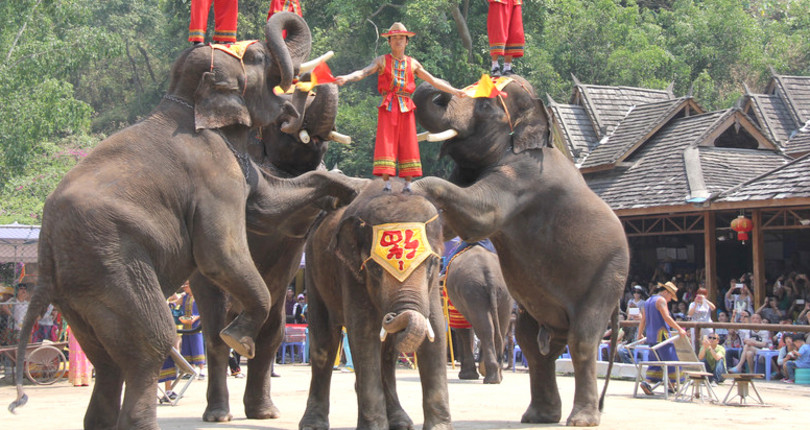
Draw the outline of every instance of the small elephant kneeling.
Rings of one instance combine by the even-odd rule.
[[[441,254],[443,250],[442,228],[436,207],[421,195],[396,192],[383,192],[382,181],[374,181],[366,187],[348,207],[325,217],[307,242],[306,282],[309,291],[308,319],[311,341],[312,378],[306,412],[299,425],[299,429],[328,429],[329,394],[333,362],[337,352],[341,325],[346,326],[357,379],[356,389],[358,398],[358,428],[413,429],[413,423],[401,406],[395,393],[395,363],[401,352],[418,354],[420,379],[423,387],[424,429],[452,428],[449,410],[446,368],[446,339],[438,279]]]

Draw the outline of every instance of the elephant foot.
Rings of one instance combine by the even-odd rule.
[[[559,423],[561,419],[561,410],[559,406],[555,410],[550,410],[550,408],[545,408],[548,410],[542,410],[541,408],[530,405],[528,409],[524,413],[521,419],[521,423]]]
[[[229,326],[222,330],[220,334],[221,339],[230,347],[239,354],[249,359],[255,358],[255,344],[253,338],[249,336],[244,336],[237,333],[231,333],[237,331]]]
[[[275,419],[280,417],[280,410],[272,403],[266,406],[260,407],[253,407],[245,406],[245,411],[247,418],[252,419]]]
[[[208,422],[229,422],[232,420],[232,416],[227,408],[207,408],[203,415],[203,421]]]
[[[502,381],[502,376],[501,372],[493,372],[493,373],[486,375],[483,381],[484,384],[500,384]]]
[[[299,430],[329,430],[329,423],[328,419],[324,418],[320,418],[304,414],[306,415],[299,421]]]
[[[474,369],[462,369],[459,373],[458,375],[459,379],[466,380],[476,380],[480,377],[479,376],[478,372],[473,368]]]
[[[439,423],[426,423],[424,427],[423,426],[423,430],[453,430],[454,428],[452,424],[452,422],[441,422]]]
[[[567,420],[566,425],[569,426],[584,427],[599,426],[600,424],[601,415],[597,409],[587,408],[583,408],[578,410],[573,410]]]
[[[389,430],[413,430],[413,423],[405,411],[401,409],[394,412],[390,412],[388,418],[389,426]]]

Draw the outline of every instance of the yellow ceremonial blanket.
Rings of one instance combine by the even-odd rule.
[[[468,97],[490,97],[490,88],[481,88],[492,86],[499,92],[508,84],[514,80],[508,77],[504,77],[492,78],[487,75],[474,84],[467,86],[463,90]],[[491,81],[491,85],[488,81]]]
[[[210,46],[214,49],[217,49],[227,53],[241,60],[249,46],[259,41],[257,40],[247,40],[245,41],[239,41],[234,43],[228,44],[213,44]]]
[[[427,257],[434,253],[427,239],[425,223],[413,222],[411,223],[390,223],[373,226],[373,239],[371,253],[371,258],[380,265],[400,282],[404,281]]]

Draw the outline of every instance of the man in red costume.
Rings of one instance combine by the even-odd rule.
[[[388,32],[382,34],[389,42],[391,53],[376,58],[369,66],[346,75],[338,76],[335,81],[338,85],[363,79],[374,73],[378,73],[378,90],[384,98],[378,108],[377,134],[375,143],[373,175],[382,177],[385,182],[385,191],[391,191],[389,177],[396,174],[396,168],[399,167],[399,176],[406,179],[404,191],[410,192],[411,179],[422,175],[421,162],[417,140],[414,111],[416,107],[410,96],[416,90],[415,77],[421,78],[439,90],[461,97],[465,96],[464,92],[455,88],[446,81],[433,76],[415,59],[405,55],[405,49],[413,33],[408,31],[402,23],[393,23]]]
[[[236,41],[238,10],[238,0],[191,0],[191,6],[189,30],[189,41],[195,44],[202,44],[207,30],[208,14],[213,1],[215,16],[215,32],[213,38],[214,43],[232,43]]]
[[[491,75],[496,77],[502,74],[506,76],[515,73],[512,69],[512,59],[523,56],[525,40],[522,18],[522,6],[523,0],[488,0],[489,4],[487,27],[492,63]],[[504,63],[502,71],[499,62],[499,57],[504,57]]]
[[[269,20],[272,15],[276,13],[285,11],[292,12],[302,17],[303,17],[301,8],[299,0],[272,0],[269,8],[268,13],[267,19]]]

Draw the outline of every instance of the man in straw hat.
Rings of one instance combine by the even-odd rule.
[[[405,49],[413,33],[408,31],[402,23],[396,21],[383,36],[387,39],[392,53],[376,57],[369,66],[346,75],[338,76],[335,82],[341,86],[347,82],[358,81],[374,73],[378,73],[378,90],[383,97],[378,109],[377,133],[375,142],[373,175],[382,177],[385,182],[385,191],[391,191],[389,177],[396,174],[396,168],[399,167],[399,176],[405,178],[406,182],[404,191],[409,192],[412,178],[423,175],[417,140],[414,112],[415,105],[410,96],[416,90],[415,77],[419,77],[441,91],[463,97],[463,91],[455,88],[446,81],[433,76],[415,59],[405,55]]]
[[[679,336],[686,337],[687,333],[672,317],[668,309],[668,303],[673,300],[677,301],[677,286],[670,281],[663,284],[658,284],[651,297],[645,302],[639,326],[639,335],[646,336],[646,345],[653,346],[668,338],[671,328],[677,329]],[[664,370],[657,366],[649,366],[646,376],[647,380],[640,385],[645,394],[654,395],[650,383],[656,383],[662,380]],[[658,355],[662,361],[678,361],[674,345],[670,344],[658,350]],[[668,369],[670,388],[671,390],[676,378],[674,369]]]

